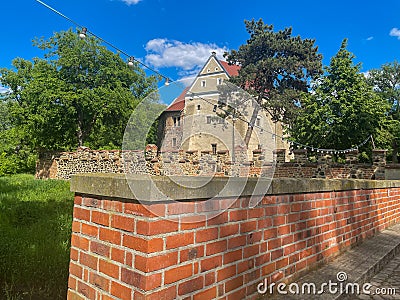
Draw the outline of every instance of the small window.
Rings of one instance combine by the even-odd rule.
[[[212,148],[212,154],[216,155],[217,153],[217,144],[211,144]]]
[[[197,105],[197,110],[201,110],[201,106],[199,105]]]
[[[206,87],[206,80],[202,80],[201,83],[201,87]]]
[[[223,79],[221,78],[217,78],[217,85],[222,85]]]
[[[260,144],[258,144],[258,150],[261,150],[262,149],[262,145]]]
[[[173,118],[174,120],[174,127],[179,127],[181,125],[180,122],[180,117],[175,117]]]
[[[213,112],[216,112],[217,110],[217,105],[214,105],[213,108]]]
[[[218,71],[220,69],[217,67],[215,67],[215,71]]]
[[[211,124],[211,120],[212,120],[211,116],[207,116],[207,124]]]
[[[261,118],[259,117],[257,117],[256,122],[256,126],[260,126],[261,122]]]
[[[173,138],[172,141],[172,146],[175,147],[176,147],[177,143],[176,138]]]
[[[207,69],[207,73],[210,73],[210,69]]]

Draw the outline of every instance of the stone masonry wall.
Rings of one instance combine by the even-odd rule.
[[[215,155],[208,151],[186,151],[158,152],[156,145],[148,145],[145,151],[95,150],[83,147],[74,152],[50,153],[42,154],[38,161],[36,171],[36,178],[43,178],[70,179],[71,175],[83,173],[117,173],[163,175],[208,176],[272,177],[279,178],[345,178],[368,179],[385,179],[385,170],[386,162],[384,150],[373,150],[373,164],[360,164],[357,159],[358,152],[354,151],[346,154],[346,162],[342,164],[334,163],[330,155],[319,155],[317,162],[309,162],[306,150],[294,150],[294,159],[290,162],[285,162],[286,152],[283,148],[274,151],[275,163],[265,161],[266,153],[261,150],[254,150],[252,157],[248,157],[246,152],[239,149],[235,152],[235,162],[232,162],[228,150],[218,151]]]
[[[92,179],[75,176],[71,186],[76,192],[75,196],[68,296],[68,300],[101,299],[136,299],[194,299],[258,299],[257,285],[267,279],[269,283],[294,279],[322,262],[329,260],[343,250],[400,221],[400,183],[384,185],[385,181],[375,182],[369,186],[368,180],[362,183],[363,189],[356,186],[357,182],[347,179],[336,186],[333,181],[316,179],[300,180],[274,179],[273,188],[277,193],[265,195],[256,207],[250,209],[248,195],[239,196],[235,199],[224,198],[202,201],[200,194],[182,202],[158,201],[151,199],[141,204],[132,199],[115,197],[117,191],[109,191],[114,197],[106,197],[103,186],[117,186],[123,191],[122,182],[113,182],[114,178],[100,177],[100,183],[94,174]],[[312,187],[314,182],[316,188],[333,186],[352,187],[347,190],[302,189],[297,186]],[[101,195],[93,195],[95,190],[101,191]],[[296,186],[297,192],[293,192],[292,186]],[[147,185],[139,180],[138,185]]]

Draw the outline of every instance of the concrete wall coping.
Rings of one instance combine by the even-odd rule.
[[[70,190],[78,194],[91,195],[137,201],[135,200],[150,202],[177,200],[202,200],[214,197],[221,198],[258,195],[272,195],[342,191],[367,189],[395,188],[400,187],[400,180],[373,180],[351,179],[327,179],[279,178],[275,179],[263,178],[227,177],[216,177],[210,178],[206,177],[174,176],[168,177],[158,176],[93,173],[91,174],[81,174],[73,175],[70,182]]]

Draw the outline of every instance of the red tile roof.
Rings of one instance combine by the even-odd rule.
[[[183,91],[170,105],[165,111],[180,111],[184,109],[185,103],[185,98],[186,94],[190,87],[188,87],[183,90]]]
[[[233,77],[238,76],[239,72],[240,66],[236,65],[229,65],[228,63],[224,61],[220,61],[221,64],[229,75],[229,76]]]

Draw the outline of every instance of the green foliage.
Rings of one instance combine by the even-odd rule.
[[[377,94],[389,104],[388,117],[386,128],[385,137],[382,143],[384,143],[386,148],[390,150],[393,162],[398,162],[398,156],[400,144],[400,65],[396,60],[392,63],[385,64],[379,69],[374,69],[370,71],[367,79]]]
[[[11,98],[14,103],[11,112],[13,120],[13,124],[19,127],[30,147],[37,150],[43,149],[50,150],[71,150],[82,145],[88,146],[92,148],[109,147],[117,148],[121,146],[124,130],[130,115],[138,103],[149,93],[155,89],[156,79],[152,76],[147,78],[144,72],[136,63],[131,70],[118,54],[111,52],[92,36],[83,40],[71,31],[55,33],[49,40],[37,39],[34,44],[45,52],[45,59],[34,58],[33,62],[18,58],[13,61],[14,69],[2,69],[0,82],[11,89]]]
[[[49,180],[45,181],[34,180],[32,175],[15,175],[10,177],[0,177],[0,299],[66,299],[72,219],[73,195],[69,190],[69,183],[64,181]]]
[[[233,50],[225,54],[228,62],[232,64],[238,64],[242,67],[239,72],[239,76],[231,78],[231,82],[238,85],[250,93],[255,95],[260,106],[267,110],[275,121],[280,120],[290,123],[298,107],[299,93],[307,91],[309,80],[318,77],[322,72],[322,56],[317,53],[318,49],[314,44],[315,41],[310,39],[303,39],[299,36],[292,36],[292,28],[288,28],[275,32],[273,25],[266,25],[261,19],[258,21],[245,21],[246,29],[250,36],[246,44],[240,46],[239,50]]]
[[[350,148],[362,142],[371,134],[379,141],[385,126],[387,106],[386,102],[376,95],[366,81],[364,76],[360,72],[360,65],[353,63],[354,55],[347,50],[347,40],[344,40],[338,52],[331,60],[330,65],[325,68],[326,74],[316,81],[312,93],[304,93],[301,102],[301,109],[290,131],[293,138],[306,144],[321,148],[336,149],[345,149]]]
[[[23,173],[30,173],[34,172],[36,159],[36,156],[26,144],[23,140],[23,135],[20,131],[19,128],[12,125],[12,120],[10,112],[10,108],[14,104],[6,97],[0,100],[0,177],[8,174]]]

